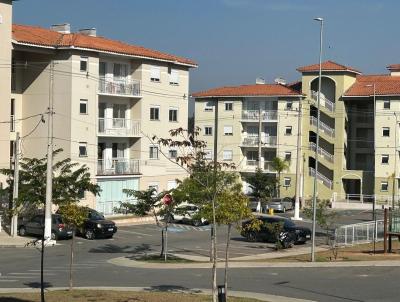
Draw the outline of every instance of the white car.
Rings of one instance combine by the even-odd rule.
[[[175,221],[185,223],[189,223],[195,226],[198,226],[203,225],[208,223],[208,222],[205,218],[199,217],[198,216],[199,210],[198,206],[191,204],[183,204],[179,206],[178,206],[173,215],[172,214],[172,219]]]

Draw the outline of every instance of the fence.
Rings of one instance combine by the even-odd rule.
[[[400,196],[398,195],[393,196],[389,195],[378,195],[356,194],[343,194],[334,192],[332,196],[332,200],[333,204],[337,202],[346,203],[358,203],[362,204],[366,203],[373,204],[374,202],[377,207],[385,206],[390,208],[394,204],[394,207],[398,207],[400,203]],[[394,196],[394,203],[392,201]]]
[[[360,244],[373,242],[374,236],[374,221],[367,222],[359,223],[349,225],[339,226],[335,231],[335,238],[337,246],[342,246]],[[384,237],[384,224],[383,220],[376,220],[376,226],[375,241],[383,241]]]

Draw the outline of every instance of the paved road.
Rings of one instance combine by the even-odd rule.
[[[230,287],[235,290],[249,291],[321,301],[398,301],[398,281],[400,277],[400,267],[354,267],[352,268],[250,268],[232,269]],[[210,269],[185,269],[175,270],[132,268],[116,266],[106,261],[118,257],[131,257],[133,254],[159,252],[160,244],[159,230],[153,225],[122,227],[113,239],[89,241],[79,238],[77,242],[75,273],[75,284],[79,286],[151,286],[157,289],[200,288],[209,288]],[[0,287],[37,287],[40,276],[40,253],[35,248],[2,248],[0,252]],[[202,255],[208,255],[209,237],[209,227],[196,228],[188,226],[175,225],[170,228],[169,239],[170,247],[173,251],[186,253],[190,250]],[[59,245],[46,249],[45,262],[45,279],[50,287],[66,286],[68,282],[69,241],[60,241]],[[262,243],[248,243],[241,240],[236,232],[233,237],[232,256],[240,256],[269,251],[269,246]],[[224,243],[222,239],[226,229],[220,227],[219,234],[221,239],[218,248],[222,252]],[[358,216],[353,216],[350,220],[359,220]]]

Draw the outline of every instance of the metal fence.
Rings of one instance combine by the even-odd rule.
[[[357,223],[356,224],[346,225],[338,227],[335,231],[335,238],[337,246],[342,246],[360,244],[373,242],[374,238],[374,220],[369,222]],[[384,224],[383,220],[376,220],[376,226],[375,241],[383,241],[384,237]]]

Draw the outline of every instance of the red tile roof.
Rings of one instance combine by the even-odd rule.
[[[388,68],[386,69],[391,70],[400,70],[400,64],[392,64],[386,67]]]
[[[40,46],[55,47],[68,47],[83,48],[97,51],[101,51],[147,58],[172,62],[178,64],[184,64],[194,67],[198,66],[194,61],[181,57],[134,45],[129,44],[122,42],[101,37],[97,37],[89,36],[77,33],[64,34],[40,27],[14,24],[12,30],[13,40],[19,43],[23,43]]]
[[[354,73],[361,74],[361,72],[356,69],[353,68],[348,66],[342,65],[332,61],[326,61],[321,64],[321,66],[323,71],[346,71]],[[319,64],[312,64],[314,65],[310,65],[297,68],[298,72],[314,72],[319,71]]]
[[[206,91],[198,92],[191,95],[196,98],[209,97],[217,97],[254,96],[300,96],[300,93],[286,86],[278,84],[254,84],[252,85],[247,85],[224,87],[214,88]]]
[[[356,77],[356,81],[346,92],[343,96],[361,96],[368,97],[373,95],[373,86],[375,83],[376,95],[400,95],[400,76],[380,75],[360,75]]]

